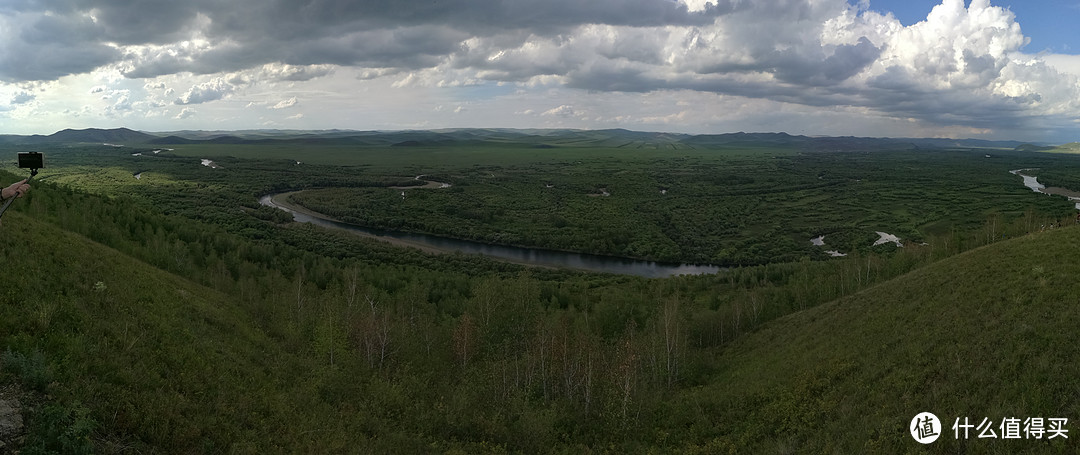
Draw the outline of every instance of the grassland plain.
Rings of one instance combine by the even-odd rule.
[[[720,350],[716,356],[718,372],[707,384],[676,399],[672,407],[694,406],[713,418],[687,421],[687,434],[714,434],[717,438],[704,452],[724,447],[753,452],[792,451],[858,453],[922,453],[927,450],[912,440],[907,427],[912,417],[925,410],[937,414],[947,427],[938,441],[927,449],[936,453],[1074,453],[1077,449],[1072,430],[1068,440],[1001,440],[1000,426],[1004,418],[1051,417],[1068,418],[1073,429],[1080,411],[1080,367],[1074,329],[1080,324],[1080,288],[1075,279],[1080,268],[1075,252],[1080,248],[1080,229],[1071,228],[1032,235],[970,251],[830,303],[777,320]],[[979,422],[984,418],[993,420],[999,439],[956,438],[951,428],[957,417]]]

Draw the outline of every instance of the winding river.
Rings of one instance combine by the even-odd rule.
[[[409,246],[432,252],[460,252],[468,254],[479,254],[510,262],[528,265],[582,270],[596,272],[639,276],[649,278],[662,278],[680,275],[712,274],[720,271],[721,267],[705,265],[672,264],[552,250],[497,245],[430,235],[368,228],[337,221],[312,211],[288,203],[285,199],[288,193],[262,196],[259,204],[280,209],[292,214],[295,221],[311,223],[320,226],[347,231],[400,245]]]
[[[1057,195],[1066,197],[1070,202],[1074,202],[1076,210],[1080,210],[1080,192],[1073,191],[1068,189],[1055,187],[1048,188],[1044,185],[1038,182],[1037,177],[1024,174],[1023,171],[1034,171],[1038,169],[1019,169],[1010,171],[1011,174],[1022,176],[1024,185],[1035,192],[1051,195]]]

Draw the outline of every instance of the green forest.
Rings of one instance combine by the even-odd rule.
[[[46,152],[49,165],[3,219],[0,252],[6,272],[0,276],[0,377],[42,398],[31,417],[24,453],[621,453],[902,452],[916,450],[903,425],[928,406],[945,415],[1009,413],[1077,415],[1076,352],[1063,337],[1079,315],[1075,308],[1078,230],[1070,226],[1076,210],[1063,198],[1033,193],[1009,169],[1054,169],[1040,177],[1065,187],[1080,161],[1067,155],[961,149],[822,152],[780,147],[719,147],[676,150],[471,144],[419,147],[400,153],[388,147],[299,146],[258,156],[258,146],[190,145],[131,147],[69,144],[29,147]],[[288,213],[258,204],[258,196],[297,190],[292,202],[349,223],[483,241],[642,259],[724,265],[719,274],[652,279],[519,265],[474,255],[429,253],[293,221]],[[1007,440],[972,446],[954,440],[941,451],[1013,451]],[[1067,452],[1068,440],[1022,446],[1025,451]],[[878,230],[904,238],[904,247],[873,245]],[[412,188],[420,175],[449,188]],[[26,174],[10,165],[0,182],[17,181]],[[834,247],[848,254],[834,259],[823,251]],[[824,234],[827,249],[809,243]]]
[[[734,266],[797,261],[804,257],[824,259],[824,249],[813,246],[808,239],[827,234],[831,246],[847,251],[865,249],[882,230],[919,243],[954,230],[972,230],[994,215],[1014,218],[1029,208],[1050,215],[1066,216],[1068,207],[1059,200],[1034,200],[1007,170],[1006,156],[991,160],[974,151],[943,151],[860,153],[801,153],[770,149],[747,152],[707,151],[671,157],[669,153],[616,159],[594,150],[595,156],[576,161],[496,167],[459,168],[423,178],[446,180],[450,188],[405,191],[408,197],[379,186],[318,188],[293,194],[290,201],[349,223],[386,229],[422,232],[493,243],[550,248],[670,262],[689,262]]]

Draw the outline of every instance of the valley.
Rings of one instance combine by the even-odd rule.
[[[1076,208],[1067,198],[1035,193],[1009,170],[1040,168],[1039,181],[1067,188],[1080,161],[1070,155],[1007,149],[906,147],[894,141],[830,141],[759,135],[739,142],[616,132],[464,132],[411,132],[364,136],[371,144],[341,145],[349,136],[315,140],[284,137],[177,143],[75,141],[10,144],[1,153],[38,149],[49,157],[31,192],[4,217],[1,255],[24,272],[0,276],[1,376],[52,399],[51,424],[85,436],[100,451],[293,452],[297,451],[426,452],[769,452],[797,446],[809,451],[904,452],[912,442],[903,427],[918,410],[1072,416],[1076,407],[1067,328],[1077,316],[1072,308]],[[545,250],[644,267],[654,261],[712,265],[661,274],[593,271],[526,258],[497,258],[412,243],[402,236],[429,236],[497,248]],[[366,236],[299,220],[317,214],[369,230]],[[30,432],[27,443],[45,446],[60,440],[41,429]],[[299,214],[268,206],[267,195],[281,195]],[[1033,451],[1056,454],[1069,443],[1054,439]],[[15,181],[21,170],[8,167],[4,181]],[[978,450],[1009,448],[1002,440]],[[955,440],[942,450],[962,450]]]

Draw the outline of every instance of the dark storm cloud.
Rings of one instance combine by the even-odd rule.
[[[67,74],[86,72],[125,57],[135,57],[125,73],[130,77],[145,77],[189,71],[202,74],[243,69],[267,63],[353,65],[380,68],[416,69],[432,66],[458,49],[462,41],[470,37],[522,32],[541,35],[564,32],[584,23],[634,26],[701,25],[735,8],[731,1],[720,0],[723,6],[710,6],[703,11],[691,12],[681,3],[669,0],[548,0],[437,0],[425,2],[410,0],[353,1],[349,0],[263,0],[150,2],[138,0],[20,0],[0,10],[10,21],[7,55],[21,56],[20,62],[10,61],[0,71],[0,76],[9,81],[54,79]],[[214,48],[201,50],[168,45],[201,36]],[[164,45],[163,49],[138,49],[143,55],[124,54],[113,46]],[[73,48],[62,58],[24,58],[62,47]]]
[[[179,73],[185,71],[189,71],[199,74],[213,73],[218,71],[198,71],[203,65],[194,63],[187,57],[164,53],[157,54],[143,53],[127,53],[124,57],[129,61],[131,66],[127,66],[121,70],[127,78],[150,78],[158,76]]]
[[[546,0],[442,0],[426,1],[404,0],[312,0],[306,1],[284,0],[264,2],[251,0],[253,8],[232,8],[215,22],[221,30],[258,30],[273,26],[273,21],[289,22],[284,33],[291,35],[306,31],[307,26],[336,27],[359,24],[366,28],[440,24],[481,36],[507,30],[529,29],[539,33],[584,24],[598,24],[640,26],[685,25],[706,25],[716,16],[733,11],[741,1],[718,0],[704,11],[691,12],[681,3],[669,0]]]
[[[121,57],[121,53],[113,47],[95,43],[79,43],[75,44],[57,43],[38,43],[20,46],[21,42],[8,42],[1,45],[9,47],[7,51],[0,54],[0,81],[10,82],[52,80],[68,75],[85,73],[106,64],[114,62]]]
[[[960,125],[986,129],[1021,128],[1037,124],[1039,117],[1031,115],[1031,107],[1041,99],[1037,94],[1020,97],[1011,97],[986,93],[976,96],[967,91],[936,88],[918,82],[918,76],[902,68],[893,67],[864,85],[850,86],[827,84],[806,84],[796,81],[755,80],[738,77],[739,72],[719,72],[706,74],[650,75],[648,68],[608,61],[605,65],[595,64],[569,72],[566,86],[596,91],[647,92],[658,90],[688,90],[738,96],[753,99],[763,99],[814,107],[849,106],[867,108],[879,112],[887,112],[890,116],[915,119],[937,125]],[[842,73],[833,77],[838,80],[849,77]],[[853,63],[847,68],[860,67],[860,63]]]
[[[50,12],[52,16],[70,19],[89,20],[92,15],[98,41],[116,43],[120,45],[139,44],[162,44],[174,42],[186,38],[192,22],[207,3],[202,1],[156,1],[134,0],[83,1],[67,0],[41,0],[39,1],[23,1],[23,11]]]
[[[859,94],[858,105],[884,110],[894,115],[920,119],[935,124],[965,125],[978,128],[1009,128],[1022,127],[1032,120],[1031,108],[1040,98],[1038,94],[1019,97],[1012,97],[987,93],[980,96],[973,96],[967,91],[932,88],[913,81],[915,76],[895,67],[871,80]]]
[[[680,88],[678,82],[648,75],[645,68],[610,61],[602,63],[597,63],[568,72],[567,87],[598,91],[647,92],[665,88]]]
[[[52,80],[66,75],[82,73],[115,61],[123,54],[115,48],[98,40],[101,29],[88,18],[73,17],[57,15],[43,15],[27,22],[21,22],[25,17],[10,16],[5,22],[0,16],[0,81]]]
[[[863,36],[855,45],[838,45],[831,55],[825,55],[821,49],[800,49],[770,50],[757,55],[752,62],[734,63],[723,63],[697,68],[696,72],[703,74],[720,74],[736,72],[751,73],[771,73],[780,81],[802,85],[821,86],[838,84],[861,72],[869,65],[878,59],[882,51]]]
[[[249,69],[268,63],[281,63],[289,65],[333,65],[387,68],[421,69],[437,65],[449,54],[459,49],[461,40],[468,38],[466,34],[442,27],[411,27],[389,30],[374,30],[284,42],[273,37],[249,42],[233,41],[207,49],[142,49],[127,55],[130,66],[122,71],[129,78],[145,78],[187,71],[199,74],[208,74]],[[287,80],[306,80],[327,74],[326,70],[299,70],[281,79]]]
[[[435,66],[448,55],[460,49],[460,41],[470,38],[468,34],[449,28],[437,26],[428,27],[403,27],[390,30],[378,30],[357,32],[342,36],[328,36],[315,40],[307,40],[296,43],[280,43],[286,46],[281,53],[283,63],[299,65],[326,64],[334,64],[346,66],[391,67],[417,69]]]
[[[797,71],[779,71],[778,75],[782,80],[815,85],[828,85],[837,84],[861,72],[869,65],[878,59],[882,50],[875,46],[866,38],[862,36],[856,45],[841,45],[836,48],[833,54],[820,61],[814,61],[808,66],[804,65]]]
[[[10,82],[44,80],[54,80],[67,75],[86,73],[102,66],[120,61],[125,54],[117,47],[130,44],[162,44],[184,39],[188,34],[188,27],[196,15],[198,2],[149,2],[134,0],[121,0],[94,2],[63,0],[13,0],[0,10],[0,80]]]

